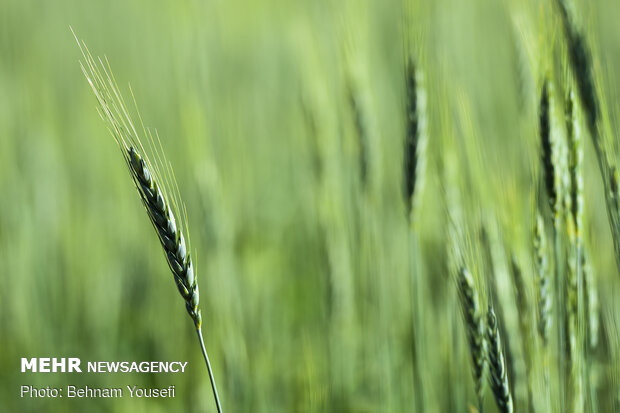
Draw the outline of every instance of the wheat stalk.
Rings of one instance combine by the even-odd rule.
[[[85,62],[81,64],[81,68],[93,91],[99,104],[99,113],[106,123],[120,149],[149,218],[163,247],[168,265],[173,274],[175,283],[185,303],[186,309],[194,324],[202,352],[207,368],[218,413],[222,411],[212,370],[204,342],[201,328],[202,320],[199,305],[199,289],[189,247],[189,237],[186,244],[184,232],[189,233],[186,216],[183,221],[179,220],[182,204],[179,197],[176,182],[170,183],[174,179],[170,165],[159,159],[159,165],[150,161],[141,142],[137,131],[127,111],[126,106],[109,68],[99,59],[98,65],[84,44],[76,38]],[[145,130],[145,133],[154,149],[153,135]],[[163,168],[168,177],[160,172],[159,166]]]

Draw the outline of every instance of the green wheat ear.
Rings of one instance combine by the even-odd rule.
[[[512,393],[510,387],[507,374],[506,363],[502,342],[498,327],[497,320],[493,307],[490,304],[487,314],[487,326],[486,333],[488,345],[488,349],[487,353],[489,364],[489,383],[495,397],[497,406],[500,412],[505,413],[513,413],[513,406]]]
[[[551,295],[549,283],[549,263],[546,237],[543,219],[537,210],[533,234],[534,259],[536,275],[537,323],[537,329],[543,344],[546,347],[549,340],[549,332],[551,325]]]
[[[478,294],[472,275],[467,268],[461,267],[458,272],[457,277],[458,290],[470,351],[475,389],[480,409],[482,411],[484,389],[483,384],[486,365],[485,359],[486,346],[484,330],[484,322],[480,306]]]
[[[157,150],[152,134],[143,127],[144,134],[147,138],[149,146],[155,154],[157,162],[151,162],[129,115],[125,103],[113,77],[107,60],[105,66],[101,59],[96,62],[83,42],[75,37],[85,62],[81,64],[81,68],[95,95],[99,104],[99,113],[108,126],[121,151],[140,197],[163,248],[168,265],[173,274],[174,280],[196,329],[200,345],[207,367],[218,413],[222,411],[210,363],[204,343],[201,327],[202,321],[199,307],[199,289],[190,252],[189,238],[185,239],[184,232],[189,236],[186,212],[180,197],[172,169],[165,159],[160,142]]]
[[[168,264],[174,276],[175,282],[181,295],[186,303],[186,308],[197,329],[201,328],[201,314],[198,308],[199,300],[199,292],[190,254],[187,250],[183,233],[176,225],[176,221],[164,194],[160,189],[156,180],[144,160],[131,145],[124,153],[129,168],[148,215],[158,235],[165,252]]]

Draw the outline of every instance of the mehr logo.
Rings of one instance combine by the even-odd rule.
[[[82,372],[80,365],[81,362],[79,358],[21,358],[21,372],[23,373],[27,371],[44,373],[69,372]]]

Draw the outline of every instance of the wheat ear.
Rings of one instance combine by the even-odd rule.
[[[556,0],[562,20],[566,37],[570,61],[575,75],[579,92],[587,117],[587,123],[589,128],[593,134],[593,139],[598,139],[598,134],[595,132],[600,115],[599,110],[600,106],[594,84],[594,77],[592,71],[592,62],[591,53],[585,37],[578,29],[568,7],[566,0]],[[595,144],[600,143],[595,140]]]
[[[565,307],[564,299],[565,283],[562,264],[563,248],[562,225],[563,207],[566,202],[570,200],[570,196],[565,196],[564,184],[562,180],[567,176],[562,171],[562,156],[563,149],[560,141],[552,131],[552,104],[551,83],[546,78],[542,87],[539,108],[539,133],[541,141],[543,174],[553,223],[554,247],[554,268],[555,272],[554,287],[556,318],[558,357],[558,372],[561,410],[563,410],[565,390],[565,370],[566,366],[565,355]]]
[[[549,336],[549,332],[551,325],[551,295],[549,281],[549,264],[545,229],[543,220],[537,209],[533,233],[533,243],[535,260],[536,280],[537,316],[537,330],[542,342],[543,362],[544,395],[546,403],[546,407],[550,409],[549,349],[548,346]]]
[[[571,12],[568,7],[566,0],[556,0],[563,24],[570,60],[581,102],[586,116],[587,124],[595,149],[603,184],[608,218],[611,230],[617,268],[620,272],[620,212],[613,191],[615,167],[611,163],[601,133],[600,125],[601,113],[601,105],[596,90],[593,72],[592,55],[585,36],[579,29]]]
[[[543,219],[537,212],[533,234],[533,243],[535,259],[537,302],[537,330],[545,348],[549,340],[549,331],[551,324],[551,294],[549,290],[549,265],[546,236]]]
[[[176,186],[177,196],[166,189],[172,186],[165,176],[160,176],[157,165],[150,162],[128,113],[124,101],[112,76],[101,60],[97,65],[84,43],[78,43],[86,64],[81,63],[82,70],[90,85],[99,103],[99,113],[106,122],[121,151],[149,218],[157,234],[164,251],[168,265],[173,274],[176,285],[185,302],[186,309],[194,323],[201,349],[207,368],[218,412],[222,411],[213,374],[201,330],[201,313],[199,307],[199,290],[189,249],[189,240],[186,244],[181,220],[177,226],[177,217],[181,216],[179,210],[180,203]],[[170,166],[166,164],[168,174],[172,175]],[[152,135],[145,132],[153,145]],[[184,230],[188,232],[187,224]],[[145,154],[140,156],[139,151]]]
[[[489,306],[487,316],[487,326],[486,333],[488,345],[489,375],[490,386],[493,392],[498,409],[503,413],[513,413],[513,402],[506,369],[506,363],[501,340],[497,324],[497,319],[492,306]]]
[[[403,168],[403,190],[408,216],[415,212],[416,205],[419,201],[420,195],[424,181],[425,163],[425,155],[427,143],[426,122],[425,112],[426,108],[426,94],[422,86],[422,74],[416,67],[412,57],[407,60],[405,67],[405,89],[406,93],[405,124],[405,138]]]
[[[557,202],[557,183],[558,179],[556,169],[554,165],[554,146],[551,137],[550,117],[551,113],[550,108],[550,92],[549,94],[550,85],[549,81],[545,79],[542,88],[539,105],[539,132],[541,147],[541,155],[543,178],[550,207],[554,212]]]
[[[574,387],[573,398],[573,410],[579,411],[584,409],[584,393],[588,384],[586,380],[587,359],[586,348],[587,335],[584,329],[586,325],[586,313],[582,259],[583,211],[584,207],[582,166],[583,160],[583,147],[575,109],[576,105],[574,94],[570,89],[566,101],[565,116],[569,150],[568,163],[569,185],[567,211],[567,228],[571,246],[568,258],[567,311],[567,341],[571,366],[572,383]]]
[[[485,350],[484,323],[481,312],[478,295],[472,275],[467,268],[463,267],[459,270],[458,277],[458,288],[462,311],[471,355],[474,383],[479,405],[479,411],[482,412],[483,396],[483,385],[485,369]]]
[[[413,58],[409,56],[406,61],[404,69],[405,75],[405,140],[403,159],[403,193],[410,230],[408,234],[410,248],[410,268],[412,303],[412,333],[414,337],[413,355],[414,359],[414,379],[416,394],[417,411],[424,407],[424,382],[422,378],[426,361],[424,354],[425,320],[423,316],[425,305],[425,280],[421,273],[419,243],[417,235],[414,231],[414,224],[424,181],[426,138],[425,96],[421,83],[421,73],[415,67]]]

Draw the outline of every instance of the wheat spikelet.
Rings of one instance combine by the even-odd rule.
[[[497,320],[492,306],[489,306],[487,316],[487,324],[486,335],[488,344],[489,378],[490,385],[493,392],[498,409],[503,413],[509,413],[513,412],[513,406],[512,395],[508,380],[506,368],[506,363],[500,335],[497,326]]]
[[[478,295],[472,275],[467,268],[463,267],[459,270],[457,282],[462,311],[465,323],[465,327],[469,345],[471,357],[474,382],[474,385],[480,406],[482,406],[483,394],[483,385],[485,369],[485,348],[484,323],[481,312]]]
[[[586,298],[587,313],[588,339],[589,348],[593,349],[597,346],[599,337],[599,302],[597,286],[595,280],[593,269],[589,261],[585,249],[582,249],[581,259],[582,261],[582,268],[584,280],[584,286]]]
[[[556,183],[557,179],[556,172],[554,165],[554,149],[551,138],[550,117],[550,110],[549,81],[545,80],[542,88],[539,105],[539,132],[541,144],[542,166],[544,184],[551,208],[555,208],[557,198]]]
[[[537,299],[537,327],[538,333],[544,345],[547,345],[549,338],[549,332],[551,324],[551,293],[549,290],[549,274],[548,255],[545,230],[543,220],[539,213],[536,216],[533,234],[533,240],[535,256],[536,281]]]
[[[406,62],[405,73],[406,105],[405,120],[405,141],[403,167],[403,189],[407,213],[410,218],[413,210],[415,210],[415,204],[418,200],[422,185],[424,181],[423,176],[425,168],[425,152],[427,143],[425,110],[426,104],[426,96],[421,85],[421,74],[411,57]]]

